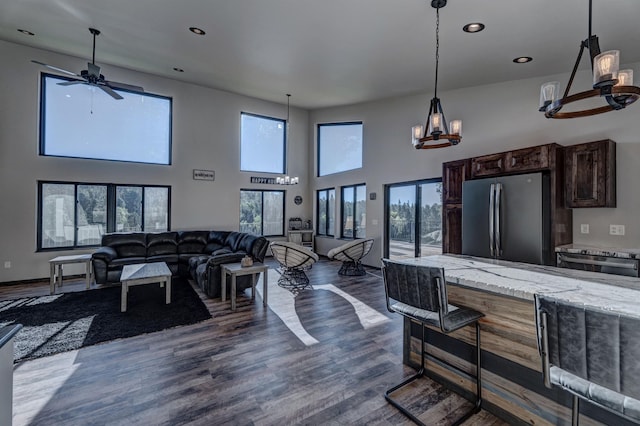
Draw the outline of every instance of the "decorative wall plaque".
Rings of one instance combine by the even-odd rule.
[[[215,179],[215,171],[211,170],[202,170],[194,169],[193,172],[193,179],[196,180],[201,180],[214,181]]]

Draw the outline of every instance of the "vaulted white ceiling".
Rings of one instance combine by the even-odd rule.
[[[108,77],[108,64],[283,103],[287,92],[292,94],[291,105],[312,109],[359,102],[433,90],[435,59],[435,11],[428,0],[161,0],[1,0],[0,5],[0,39],[79,57],[77,73],[91,56],[91,36],[87,28],[94,27],[102,31],[97,41],[96,61]],[[441,13],[441,37],[439,90],[443,90],[558,73],[570,73],[581,42],[588,34],[588,0],[450,0]],[[594,0],[593,32],[599,36],[602,50],[620,49],[622,63],[640,62],[640,0]],[[471,22],[483,22],[487,29],[477,34],[463,33],[462,26]],[[529,64],[516,64],[511,61],[518,56],[530,56],[535,59]],[[197,36],[187,29],[193,26],[206,30],[206,36]],[[34,32],[35,37],[18,33],[18,28]],[[183,73],[174,72],[173,67],[185,69]],[[588,68],[585,57],[580,68]],[[1,66],[12,66],[4,60]]]

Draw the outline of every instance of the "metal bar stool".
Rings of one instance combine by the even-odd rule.
[[[445,335],[470,324],[475,324],[476,332],[476,395],[475,405],[459,419],[453,425],[459,425],[481,409],[482,399],[480,326],[478,321],[484,314],[466,307],[450,305],[448,301],[444,272],[444,268],[408,264],[382,259],[387,308],[391,312],[395,312],[415,321],[420,322],[422,330],[421,343],[421,365],[419,371],[414,375],[389,389],[385,393],[385,399],[418,425],[425,425],[418,418],[390,396],[395,391],[423,376],[425,369],[425,330],[426,326],[438,327]],[[433,357],[455,369],[462,371],[457,367],[452,365],[445,360]]]
[[[572,394],[572,425],[579,425],[579,400],[582,399],[616,414],[634,423],[640,423],[640,330],[640,318],[627,316],[609,310],[593,308],[548,296],[536,295],[535,299],[538,340],[538,344],[542,358],[542,366],[544,382],[547,387],[557,386]]]

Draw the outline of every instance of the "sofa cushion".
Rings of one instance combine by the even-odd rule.
[[[226,247],[222,247],[224,248],[221,248],[212,252],[212,256],[216,256],[228,254],[233,254],[234,252],[229,249],[231,248]]]
[[[206,245],[206,246],[202,252],[209,255],[221,249],[227,247],[222,244],[215,242],[211,242]]]
[[[168,255],[164,255],[150,256],[146,258],[146,263],[159,262],[164,262],[168,264],[177,264],[178,262],[178,255],[176,254],[166,254]]]
[[[231,249],[231,251],[235,252],[238,250],[241,243],[244,238],[249,235],[249,234],[233,231],[235,232],[230,232],[226,239],[225,244],[226,245]]]
[[[103,235],[102,240],[102,246],[110,246],[116,251],[118,258],[133,257],[140,257],[144,258],[146,255],[146,233],[113,233]]]
[[[183,231],[178,233],[178,253],[182,254],[185,253],[203,253],[205,247],[208,241],[209,231]]]
[[[210,244],[214,243],[223,246],[226,244],[227,236],[231,233],[228,231],[210,231],[208,235],[208,239],[207,243]]]
[[[147,257],[163,255],[177,255],[177,232],[163,232],[161,233],[152,233],[146,234],[147,246]]]
[[[144,257],[122,257],[124,258],[120,258],[114,259],[111,263],[110,261],[110,266],[118,266],[134,264],[142,264],[146,262],[146,258]]]

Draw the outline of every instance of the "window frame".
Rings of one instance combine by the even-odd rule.
[[[334,198],[334,202],[335,202],[336,192],[335,187],[320,189],[316,191],[316,222],[318,225],[316,228],[316,235],[319,236],[330,237],[335,238],[335,204],[334,205],[333,213],[334,219],[334,226],[332,229],[329,225],[329,221],[328,219],[330,215],[329,200],[329,193],[333,191]],[[319,223],[320,225],[320,193],[325,191],[326,195],[326,200],[327,198],[325,213],[327,218],[324,233],[321,233]]]
[[[286,119],[282,119],[274,117],[252,113],[241,111],[240,116],[240,166],[239,168],[241,172],[266,173],[273,174],[287,174],[287,152],[288,146],[287,123]],[[282,152],[283,156],[283,166],[281,172],[274,172],[259,170],[251,170],[242,168],[242,137],[243,139],[242,130],[242,118],[244,115],[256,118],[267,120],[274,121],[282,123],[283,127]]]
[[[123,92],[150,97],[165,99],[169,101],[169,125],[168,154],[167,163],[162,163],[146,162],[130,160],[119,160],[89,157],[58,155],[46,154],[45,128],[46,116],[46,84],[45,82],[47,77],[69,81],[76,81],[76,79],[49,73],[41,72],[40,83],[39,128],[39,142],[38,147],[39,155],[44,157],[61,158],[68,158],[89,160],[106,161],[125,163],[143,164],[163,166],[168,166],[172,165],[172,155],[173,151],[172,146],[173,124],[173,98],[165,96],[144,92],[122,89],[117,89],[116,92]]]
[[[171,185],[165,185],[120,184],[97,182],[78,182],[38,180],[37,185],[37,231],[36,236],[37,240],[36,249],[37,252],[59,251],[92,248],[99,247],[99,244],[93,245],[78,245],[78,210],[77,206],[78,202],[78,186],[105,186],[107,190],[106,201],[106,228],[105,233],[110,233],[117,232],[115,228],[116,222],[116,193],[117,187],[142,187],[141,212],[142,221],[141,224],[142,230],[136,232],[146,232],[144,228],[145,188],[166,188],[168,192],[167,197],[167,230],[158,232],[167,232],[171,230]],[[43,247],[42,242],[43,230],[43,185],[74,185],[74,203],[76,204],[74,208],[74,244],[69,246]]]
[[[355,240],[361,238],[366,238],[366,221],[365,224],[365,236],[360,237],[356,236],[355,225],[355,220],[354,223],[354,229],[353,236],[344,236],[344,208],[345,200],[344,193],[345,189],[353,189],[353,197],[352,201],[354,206],[354,219],[357,213],[356,206],[357,208],[357,187],[365,187],[365,215],[366,213],[366,183],[359,183],[361,184],[346,185],[341,187],[340,212],[340,239]]]
[[[241,188],[239,195],[239,208],[238,212],[241,213],[242,205],[241,206],[242,193],[243,191],[248,192],[259,192],[261,195],[261,228],[264,232],[264,192],[277,192],[282,193],[282,234],[266,235],[262,233],[261,235],[265,237],[284,237],[286,234],[285,222],[286,212],[286,190],[274,189],[265,189],[245,188]],[[239,217],[239,222],[238,231],[240,232],[241,227],[240,216]]]
[[[318,123],[317,126],[317,148],[316,155],[317,161],[316,166],[317,170],[316,177],[322,177],[345,172],[352,170],[362,169],[364,150],[364,128],[363,121],[348,121],[344,122]],[[360,151],[361,156],[360,167],[351,169],[342,170],[331,173],[321,174],[321,149],[322,145],[321,134],[321,127],[346,126],[350,125],[357,125],[361,126],[362,136]]]

